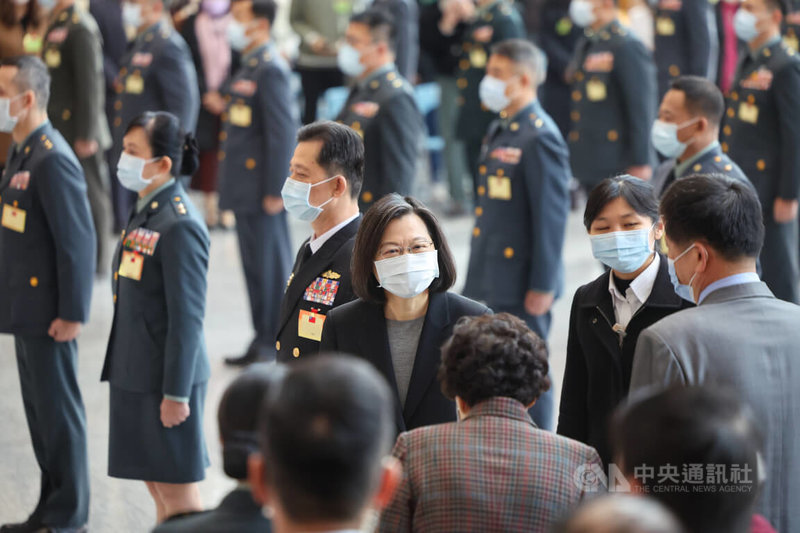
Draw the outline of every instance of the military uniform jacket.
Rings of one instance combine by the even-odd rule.
[[[46,336],[51,322],[56,318],[83,323],[88,320],[96,258],[96,242],[83,171],[69,145],[50,123],[45,123],[32,133],[24,143],[16,149],[12,148],[5,171],[0,179],[0,293],[0,332],[24,335]]]
[[[116,161],[121,150],[122,138],[130,122],[136,117],[147,111],[167,111],[177,116],[182,127],[189,132],[194,132],[200,104],[199,89],[190,53],[185,42],[179,34],[162,22],[153,25],[138,36],[122,60],[116,88],[117,96],[114,103],[114,116],[112,123],[115,156],[111,161]]]
[[[586,30],[586,38],[578,44],[572,68],[573,73],[571,118],[573,127],[568,135],[572,169],[576,178],[590,187],[610,176],[625,172],[630,166],[650,164],[655,160],[655,155],[650,145],[650,132],[656,113],[656,74],[652,57],[641,42],[615,21],[598,32]]]
[[[113,261],[113,283],[114,317],[101,379],[121,389],[143,393],[158,393],[178,397],[190,398],[192,385],[208,381],[210,374],[203,333],[203,323],[206,295],[209,237],[202,218],[188,199],[181,185],[177,182],[158,193],[142,211],[133,215],[122,233]]]
[[[105,112],[105,92],[101,35],[96,23],[90,14],[72,6],[62,11],[48,29],[44,39],[43,57],[48,67],[51,78],[51,94],[48,106],[48,114],[54,126],[72,146],[77,139],[97,141],[102,151],[111,147],[111,139]]]
[[[226,111],[222,114],[223,128],[220,134],[220,207],[238,212],[263,212],[263,197],[268,196],[280,197],[295,144],[295,137],[299,124],[290,88],[290,72],[288,66],[271,44],[257,48],[242,58],[241,67],[224,86],[222,92],[227,103]]]
[[[484,75],[492,45],[504,40],[515,38],[525,38],[525,31],[521,17],[511,1],[505,0],[498,0],[478,13],[478,18],[466,28],[456,75],[459,92],[458,103],[460,109],[457,124],[457,136],[465,140],[483,138],[489,125],[497,116],[482,105],[479,95],[479,85]]]
[[[352,90],[337,120],[350,127],[362,136],[365,146],[365,176],[360,201],[362,211],[384,195],[394,192],[404,195],[411,194],[416,171],[416,163],[423,134],[423,119],[415,102],[411,85],[399,73],[394,64],[380,69],[364,80],[359,81]]]
[[[654,35],[654,57],[658,72],[659,99],[666,93],[672,80],[683,75],[693,75],[714,79],[717,64],[716,19],[713,6],[708,0],[661,0],[656,3],[654,15],[655,30]]]
[[[794,51],[781,42],[776,42],[760,50],[755,60],[746,53],[739,66],[735,80],[727,100],[726,114],[722,131],[722,147],[741,168],[755,187],[766,213],[772,213],[774,198],[797,199],[800,192],[800,76],[800,60]]]
[[[302,356],[316,355],[319,349],[323,325],[329,310],[355,299],[351,283],[350,266],[355,236],[361,221],[360,216],[331,236],[319,250],[304,261],[303,257],[308,245],[308,240],[301,247],[292,270],[281,304],[279,328],[276,345],[278,362],[289,362]]]
[[[675,176],[676,159],[665,160],[655,169],[651,183],[657,196],[662,197],[667,188],[677,179],[696,174],[722,174],[753,187],[752,183],[744,174],[739,166],[735,163],[722,151],[721,147],[717,146],[700,157],[680,176]]]
[[[800,52],[800,0],[793,0],[789,2],[789,11],[786,15],[784,21],[784,35],[783,39],[785,44],[791,48],[796,52]]]
[[[487,302],[490,307],[521,305],[528,290],[559,294],[563,280],[562,251],[569,205],[568,185],[570,177],[567,147],[557,127],[538,102],[534,102],[504,124],[502,118],[491,125],[480,159],[476,219],[471,246],[468,274],[464,291],[465,296]]]

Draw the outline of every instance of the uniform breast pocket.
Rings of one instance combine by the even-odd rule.
[[[523,302],[528,283],[528,250],[523,248],[519,239],[498,235],[490,239],[486,251],[484,274],[485,287],[489,288],[487,299],[491,303],[503,305],[515,305]]]
[[[241,128],[249,128],[253,125],[254,115],[252,98],[234,97],[228,108],[228,118],[231,124],[232,125]]]

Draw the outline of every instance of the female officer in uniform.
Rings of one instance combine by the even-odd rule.
[[[595,447],[606,466],[612,460],[607,435],[608,418],[616,406],[627,396],[636,343],[640,332],[662,318],[692,304],[677,295],[670,279],[667,259],[655,251],[655,244],[663,232],[658,216],[658,205],[653,188],[649,183],[626,174],[606,179],[596,186],[588,197],[584,215],[584,224],[588,231],[594,257],[611,269],[595,280],[579,288],[574,296],[570,318],[566,365],[561,398],[558,433]]]
[[[208,461],[202,429],[203,407],[210,372],[203,336],[209,240],[205,224],[175,176],[192,174],[197,168],[197,149],[194,140],[182,131],[177,116],[164,112],[142,114],[127,127],[117,171],[122,186],[137,193],[138,198],[118,245],[113,264],[113,280],[115,311],[102,377],[110,383],[110,403],[109,476],[144,480],[156,504],[158,520],[203,509],[196,482],[203,480]]]

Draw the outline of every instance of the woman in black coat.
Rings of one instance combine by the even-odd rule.
[[[566,365],[561,398],[558,433],[595,447],[606,466],[612,460],[607,432],[610,414],[627,395],[636,343],[640,332],[667,315],[693,305],[677,296],[670,280],[666,257],[654,251],[664,229],[658,219],[658,204],[651,184],[625,174],[604,180],[589,195],[584,215],[584,222],[591,240],[593,255],[611,269],[593,281],[579,288],[574,296],[570,318]]]
[[[359,299],[331,310],[325,320],[320,351],[350,353],[370,361],[384,376],[396,394],[395,408],[397,433],[418,427],[457,420],[455,404],[444,396],[436,378],[440,362],[440,347],[449,337],[459,317],[481,315],[491,311],[483,305],[448,291],[456,277],[455,263],[437,219],[426,207],[413,198],[390,193],[367,210],[355,239],[351,272],[352,286]]]

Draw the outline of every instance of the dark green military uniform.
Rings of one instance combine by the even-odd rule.
[[[458,138],[464,141],[470,171],[473,177],[473,190],[479,181],[478,168],[478,158],[483,139],[491,122],[497,117],[482,105],[479,95],[479,84],[484,76],[492,45],[501,41],[513,38],[525,38],[525,32],[523,22],[513,2],[506,0],[497,0],[478,9],[475,20],[465,29],[461,53],[456,74],[457,78],[456,82],[460,93],[458,98],[459,112],[456,131]]]
[[[384,195],[394,192],[404,195],[412,194],[416,172],[416,164],[423,136],[423,119],[416,105],[411,85],[399,73],[392,63],[377,70],[356,83],[336,120],[354,129],[364,139],[365,151],[365,165],[364,182],[359,204],[363,212]]]
[[[791,48],[796,52],[800,52],[800,0],[792,0],[789,2],[789,9],[784,20],[784,35],[783,39],[785,44]]]
[[[116,163],[122,150],[122,139],[128,126],[133,119],[147,111],[167,111],[177,116],[183,129],[188,132],[194,132],[200,105],[199,87],[196,78],[196,73],[189,49],[182,37],[163,21],[152,26],[137,36],[123,58],[116,88],[117,96],[113,105],[115,114],[111,124],[113,143],[110,160]],[[114,193],[114,209],[117,226],[124,227],[134,196],[128,191],[120,187],[116,180],[111,180]],[[116,175],[116,168],[111,168],[111,175]]]
[[[228,104],[222,116],[223,123],[219,156],[220,162],[219,204],[221,209],[232,210],[236,215],[236,229],[248,293],[255,336],[248,350],[259,354],[261,358],[274,359],[273,347],[277,330],[281,296],[291,267],[292,255],[286,211],[271,216],[264,211],[263,201],[266,196],[279,197],[287,175],[299,122],[290,88],[290,70],[273,45],[257,47],[242,58],[241,66],[221,90]]]
[[[109,453],[109,476],[172,483],[186,483],[202,480],[208,463],[202,428],[205,387],[210,375],[203,330],[207,282],[209,239],[205,224],[180,184],[172,179],[134,209],[119,241],[113,262],[113,284],[114,316],[101,379],[109,382],[111,390]],[[164,428],[159,417],[159,406],[163,397],[189,402],[191,413],[188,419],[175,428]]]
[[[104,153],[112,144],[105,112],[105,98],[102,47],[102,40],[98,27],[91,15],[75,6],[71,6],[58,13],[48,29],[44,40],[43,57],[48,67],[51,78],[51,86],[48,114],[54,126],[74,148],[75,140],[96,141],[99,148],[94,155],[80,160],[85,176],[93,219],[97,235],[98,271],[103,271],[107,268],[105,244],[110,231],[111,202],[109,190],[108,170]]]
[[[671,81],[683,75],[692,75],[715,79],[717,66],[716,19],[713,5],[707,0],[659,0],[656,5],[654,15],[654,57],[658,73],[658,99],[662,98],[669,88]]]
[[[629,167],[652,164],[656,156],[650,144],[650,132],[656,113],[656,79],[655,68],[651,55],[640,41],[616,21],[597,31],[585,30],[586,37],[577,47],[572,66],[573,73],[571,118],[572,128],[568,136],[572,169],[575,177],[588,189],[610,176],[626,172]]]
[[[800,195],[800,89],[800,59],[795,51],[776,39],[754,53],[744,53],[727,101],[726,114],[722,131],[722,147],[741,168],[753,184],[760,198],[764,214],[765,238],[761,254],[762,277],[777,298],[797,303],[800,299],[800,259],[798,255],[798,221],[780,224],[774,221],[773,208],[775,199],[797,200]]]
[[[502,117],[491,125],[482,150],[479,166],[480,181],[477,190],[476,221],[473,233],[467,278],[463,293],[467,297],[484,302],[495,312],[509,312],[523,319],[534,332],[545,340],[549,332],[551,315],[532,316],[526,312],[524,303],[527,292],[531,290],[559,296],[563,285],[562,251],[569,205],[569,182],[571,175],[566,144],[557,127],[538,102],[534,102],[511,117]],[[552,429],[552,394],[537,402],[536,423],[546,429]]]
[[[18,369],[26,417],[37,462],[41,471],[41,490],[38,505],[29,520],[34,525],[62,528],[85,526],[88,518],[89,490],[85,413],[77,380],[77,341],[55,342],[47,333],[55,318],[75,322],[87,322],[96,263],[95,235],[82,169],[70,146],[48,121],[35,130],[21,145],[12,147],[7,165],[0,181],[0,203],[2,218],[0,239],[0,332],[14,334]]]
[[[722,150],[719,144],[716,140],[709,146],[691,158],[678,165],[676,159],[665,160],[654,170],[651,183],[657,196],[661,197],[669,186],[678,179],[697,174],[722,174],[753,187],[751,183],[737,164],[732,161]]]

